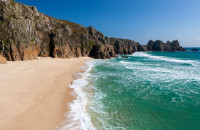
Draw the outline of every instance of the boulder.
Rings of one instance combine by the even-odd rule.
[[[122,56],[123,59],[127,59],[129,57],[127,56]]]
[[[199,51],[199,49],[194,48],[190,51]]]
[[[6,64],[7,62],[6,58],[4,58],[0,53],[0,64]]]

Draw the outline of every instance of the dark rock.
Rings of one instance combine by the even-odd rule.
[[[178,41],[169,42],[165,44],[161,41],[149,41],[148,45],[144,46],[132,40],[125,39],[113,38],[104,37],[103,33],[97,31],[94,27],[90,26],[87,28],[77,24],[68,21],[62,20],[57,19],[50,17],[38,12],[36,7],[32,6],[29,6],[9,0],[0,0],[0,52],[4,58],[5,58],[9,61],[30,60],[37,59],[37,57],[45,57],[66,58],[86,56],[90,56],[96,58],[106,59],[114,57],[118,54],[129,54],[133,53],[137,51],[183,51],[184,49],[180,47]]]
[[[167,41],[167,43],[163,43],[163,41],[158,40],[154,42],[155,41],[150,40],[147,45],[147,50],[150,51],[185,51],[185,49],[180,46],[178,40],[172,41],[173,42]]]
[[[127,59],[129,57],[127,56],[122,56],[122,58]]]
[[[190,51],[198,51],[200,50],[195,48]]]

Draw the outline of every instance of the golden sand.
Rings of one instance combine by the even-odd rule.
[[[82,58],[61,59],[43,58],[39,58],[39,60],[27,61],[12,62],[8,62],[8,64],[4,64],[0,65],[0,122],[0,129],[3,130],[50,130],[55,128],[65,119],[64,115],[68,110],[68,103],[73,100],[73,96],[69,93],[73,90],[67,86],[72,82],[73,78],[72,74],[81,71],[80,67],[84,65],[85,61],[92,58],[86,57],[80,57]]]

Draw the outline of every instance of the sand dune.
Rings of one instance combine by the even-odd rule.
[[[73,98],[70,93],[72,90],[67,86],[72,82],[73,78],[72,74],[81,71],[80,68],[89,57],[81,57],[83,58],[61,59],[43,58],[39,58],[39,60],[30,61],[10,62],[4,65],[0,65],[0,122],[0,129],[5,130],[50,130],[54,128],[60,124],[64,119],[64,114],[68,111],[67,105]]]

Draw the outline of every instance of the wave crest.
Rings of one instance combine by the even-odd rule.
[[[134,54],[131,56],[141,57],[145,57],[157,60],[171,62],[185,64],[191,64],[189,65],[198,66],[196,64],[197,62],[196,61],[188,60],[183,60],[175,58],[172,58],[164,56],[156,56],[146,53],[142,52],[138,52]]]

